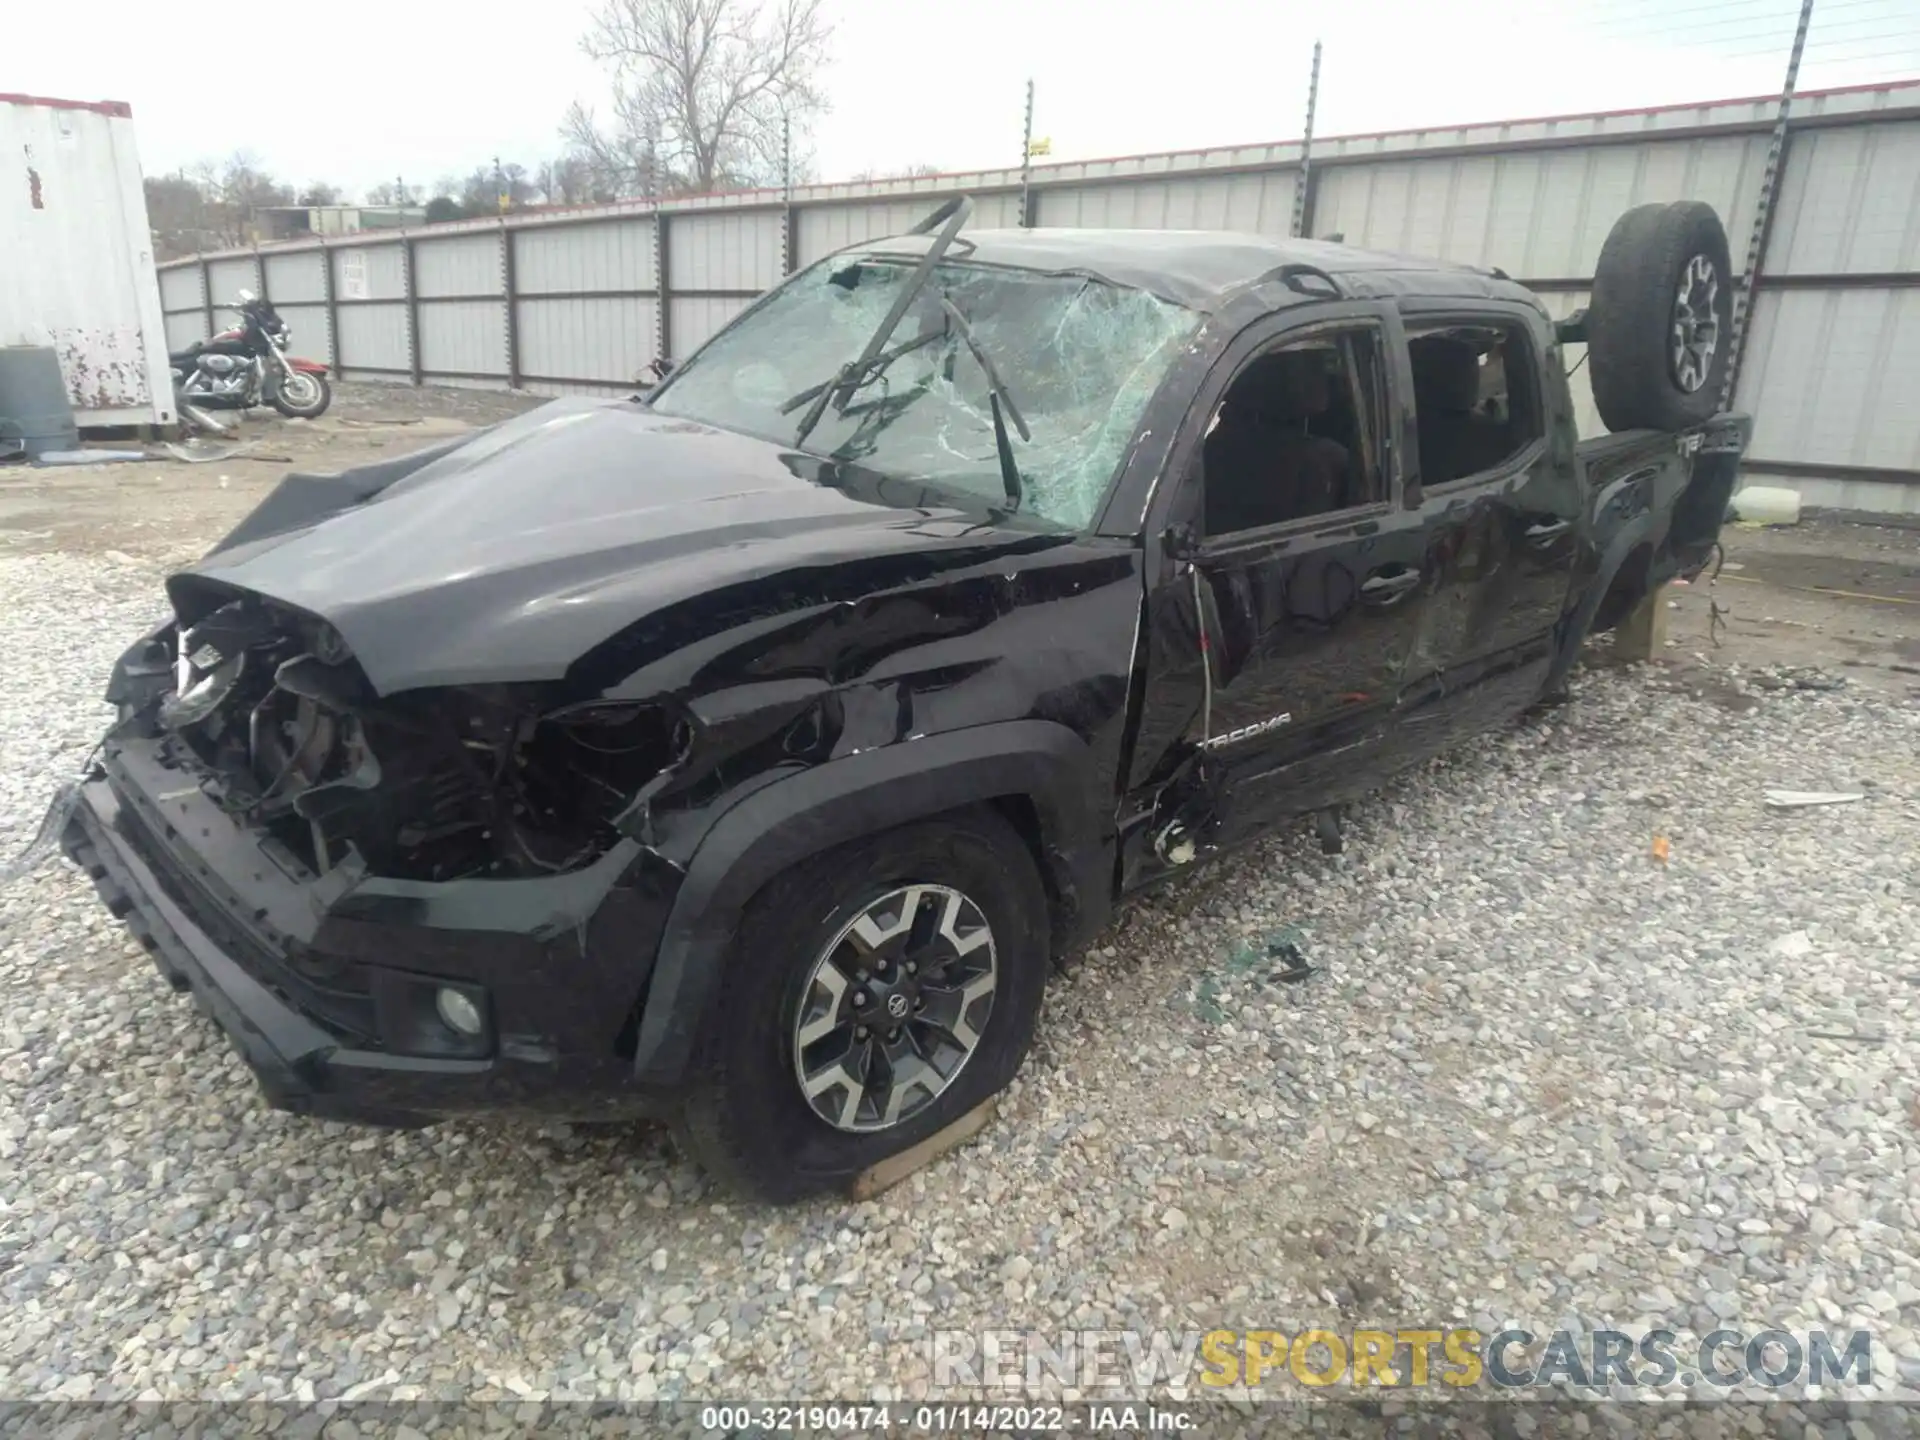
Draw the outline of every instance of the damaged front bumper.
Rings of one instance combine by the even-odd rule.
[[[162,745],[121,727],[106,738],[98,765],[81,786],[61,843],[177,990],[186,990],[229,1037],[276,1108],[324,1118],[385,1126],[414,1126],[462,1113],[506,1111],[575,1120],[668,1115],[674,1099],[666,1088],[637,1084],[631,1057],[639,1006],[679,873],[636,845],[624,845],[585,870],[551,878],[430,883],[313,875],[298,859],[210,799],[187,771],[168,762]],[[438,1001],[448,989],[468,999],[454,1018],[480,1017],[480,1034],[461,1034]]]

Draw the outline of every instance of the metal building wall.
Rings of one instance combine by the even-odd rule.
[[[161,268],[158,275],[165,336],[169,351],[180,350],[208,336],[208,317],[203,290],[203,271],[199,265],[188,262],[176,268]]]
[[[1808,503],[1875,512],[1920,512],[1920,327],[1920,119],[1808,131],[1791,138],[1738,397],[1757,421],[1747,472],[1796,487]]]
[[[1515,278],[1535,282],[1591,278],[1607,233],[1620,214],[1642,203],[1697,199],[1713,204],[1734,240],[1736,268],[1744,257],[1744,239],[1751,230],[1768,143],[1764,134],[1653,142],[1359,163],[1326,170],[1318,184],[1314,213],[1314,234],[1342,233],[1348,244],[1502,268]]]
[[[1022,174],[998,171],[606,206],[271,247],[259,272],[252,253],[189,259],[161,271],[167,335],[176,345],[205,334],[215,305],[242,284],[268,293],[314,354],[324,353],[350,377],[518,386],[544,393],[623,390],[658,356],[686,357],[783,274],[866,238],[903,232],[954,193],[975,198],[974,229],[1018,224]],[[1736,402],[1759,417],[1748,472],[1783,476],[1813,502],[1920,513],[1920,408],[1904,402],[1920,388],[1920,82],[1798,96]],[[1556,316],[1585,305],[1598,252],[1614,219],[1637,203],[1704,198],[1727,220],[1736,266],[1746,253],[1776,102],[1767,98],[1320,140],[1304,192],[1309,235],[1341,234],[1349,243],[1500,267],[1537,288]],[[1300,145],[1286,143],[1047,165],[1029,175],[1031,225],[1220,228],[1286,235],[1302,176]],[[1566,356],[1584,435],[1599,431],[1578,346]]]
[[[515,339],[523,385],[542,394],[591,393],[629,385],[656,353],[658,322],[655,221],[651,214],[568,224],[550,222],[508,231],[513,246]]]
[[[672,354],[687,355],[713,335],[763,291],[782,279],[781,262],[783,210],[758,209],[727,212],[697,212],[676,216],[668,222],[667,285],[669,296],[667,333]]]
[[[1047,188],[1038,207],[1038,224],[1051,227],[1186,229],[1232,230],[1283,237],[1289,234],[1299,170],[1291,169],[1220,176],[1117,180],[1057,189]]]
[[[336,362],[327,295],[326,253],[315,250],[288,254],[269,254],[263,257],[263,293],[290,328],[293,354],[331,364]]]
[[[215,332],[229,328],[239,323],[237,305],[240,293],[244,290],[257,295],[261,291],[260,268],[257,255],[250,255],[209,261],[206,273],[207,297],[212,307],[212,328]]]
[[[409,311],[405,241],[391,240],[378,244],[344,246],[333,249],[330,255],[335,308],[333,327],[340,371],[347,378],[414,378],[413,329]]]
[[[810,203],[798,213],[798,265],[804,266],[850,244],[881,236],[901,234],[923,219],[932,207],[951,192],[936,192],[908,197],[878,197]],[[1018,223],[1018,193],[975,194],[975,209],[969,225],[979,229],[1012,227]]]

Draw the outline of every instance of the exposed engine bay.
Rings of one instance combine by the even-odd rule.
[[[321,876],[354,857],[373,875],[420,881],[528,877],[572,871],[602,856],[620,837],[616,822],[692,742],[689,723],[659,705],[594,702],[557,706],[546,685],[504,684],[422,690],[382,698],[373,692],[338,632],[324,622],[253,595],[228,600],[185,628],[171,627],[152,639],[138,669],[150,677],[133,709],[143,729],[168,739],[168,759],[194,774],[202,789],[223,808],[262,828]]]

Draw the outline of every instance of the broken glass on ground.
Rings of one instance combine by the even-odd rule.
[[[1304,932],[1296,925],[1287,925],[1250,938],[1234,948],[1220,967],[1202,973],[1194,990],[1190,1008],[1206,1022],[1220,1025],[1232,1017],[1227,1001],[1242,1003],[1250,993],[1298,985],[1317,974],[1317,968],[1306,957]]]

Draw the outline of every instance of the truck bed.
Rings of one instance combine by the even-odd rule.
[[[1744,414],[1724,413],[1701,426],[1682,432],[1639,430],[1598,436],[1578,441],[1577,450],[1588,478],[1590,531],[1595,556],[1628,552],[1617,569],[1603,563],[1601,573],[1612,570],[1616,579],[1593,621],[1593,629],[1606,629],[1649,592],[1677,576],[1691,579],[1710,559],[1737,480],[1739,459],[1751,434],[1752,420]]]

